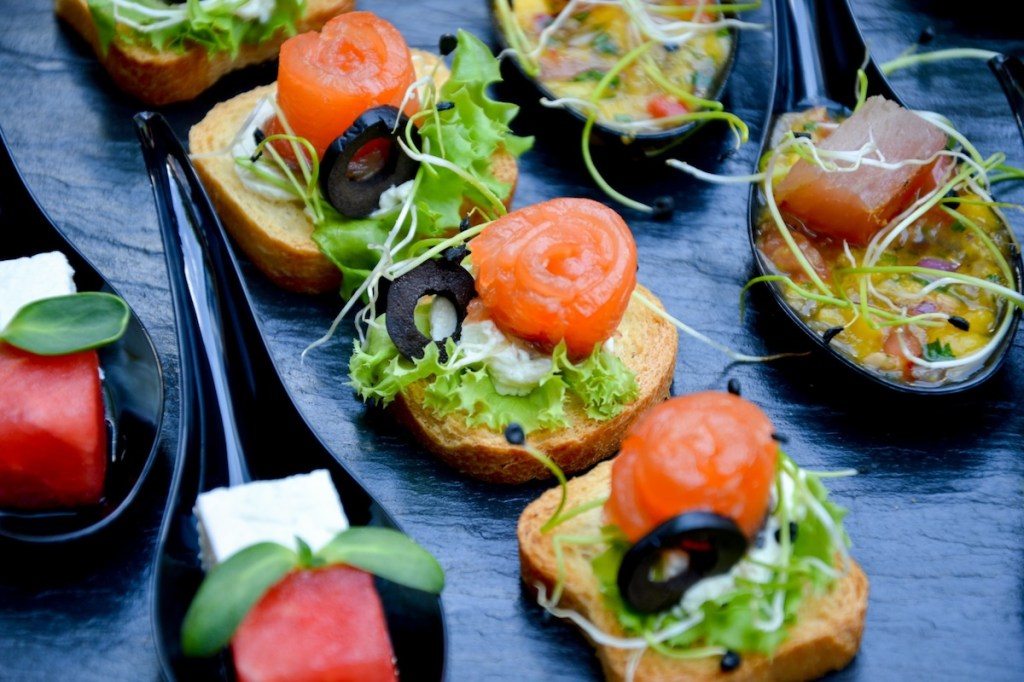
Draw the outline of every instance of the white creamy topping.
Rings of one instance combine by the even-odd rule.
[[[779,562],[781,555],[781,546],[775,536],[781,525],[773,513],[777,504],[774,485],[770,507],[772,511],[769,515],[760,536],[761,546],[753,545],[747,553],[728,573],[703,579],[691,587],[684,595],[681,605],[685,613],[695,613],[704,603],[718,598],[734,590],[736,586],[736,578],[740,577],[753,582],[764,583],[772,581],[772,570],[761,564],[773,565]],[[795,485],[789,474],[784,471],[778,477],[787,508],[791,511],[793,521],[799,522],[806,516],[806,508],[797,508],[794,502]]]
[[[379,202],[379,208],[369,215],[371,217],[378,217],[387,213],[402,205],[413,191],[414,180],[409,180],[402,184],[397,186],[393,185],[382,193]]]
[[[231,151],[233,158],[250,158],[255,154],[257,145],[255,137],[255,131],[268,120],[276,114],[274,107],[269,98],[263,98],[247,119],[243,128],[237,136]],[[273,184],[263,179],[241,164],[234,163],[235,171],[243,185],[250,191],[278,201],[293,201],[297,199],[296,195]],[[272,164],[265,164],[261,167],[266,171],[278,174],[282,182],[287,179],[279,173]]]
[[[542,354],[531,347],[511,339],[504,335],[490,319],[479,322],[463,323],[459,346],[460,350],[468,358],[483,362],[488,370],[496,391],[504,395],[526,395],[535,388],[543,377],[551,371],[552,363],[550,355]]]
[[[276,8],[277,0],[249,0],[234,11],[235,16],[248,20],[257,20],[261,23],[265,23],[269,21],[271,15]],[[202,0],[201,5],[211,2],[218,5],[222,0]]]
[[[37,300],[76,293],[76,288],[73,278],[74,272],[63,253],[59,252],[50,252],[0,262],[0,329],[5,328],[9,322],[22,307]]]
[[[312,472],[277,480],[255,482],[228,488],[219,488],[200,495],[194,509],[199,525],[202,563],[206,571],[244,548],[262,542],[273,542],[295,549],[298,536],[315,552],[348,527],[348,522],[329,474],[325,469]]]
[[[432,340],[439,341],[450,337],[456,330],[458,323],[457,311],[453,303],[445,297],[435,296],[431,305],[429,318],[430,324],[430,336]]]

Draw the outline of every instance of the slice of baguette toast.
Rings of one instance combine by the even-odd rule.
[[[119,88],[149,105],[158,106],[193,99],[229,72],[276,58],[280,47],[288,37],[283,31],[266,41],[256,45],[243,45],[235,58],[225,51],[210,55],[203,46],[191,46],[182,51],[158,51],[146,46],[129,44],[114,38],[105,54],[101,48],[98,32],[86,0],[55,0],[54,7],[55,14],[66,22],[88,42],[105,68]],[[356,0],[309,0],[305,11],[296,23],[297,33],[318,29],[331,18],[354,8]]]
[[[728,672],[721,672],[719,657],[685,660],[668,658],[651,650],[643,655],[634,677],[635,682],[667,682],[671,680],[686,680],[694,682],[798,682],[815,679],[847,665],[857,652],[863,630],[867,606],[868,580],[861,568],[851,558],[848,570],[822,595],[808,596],[799,608],[797,621],[786,640],[772,656],[752,653],[742,654],[740,667]],[[547,595],[552,594],[558,571],[552,540],[554,535],[597,537],[603,524],[603,509],[598,507],[566,521],[546,535],[539,530],[556,509],[560,494],[558,488],[552,488],[528,505],[520,517],[517,530],[520,553],[521,575],[530,592],[536,595],[538,583],[543,585]],[[602,631],[616,637],[627,637],[614,614],[605,607],[590,562],[601,550],[597,546],[564,544],[564,591],[558,606],[579,613]],[[587,501],[607,497],[610,492],[611,462],[603,462],[587,474],[569,481],[567,510]],[[616,682],[624,680],[632,652],[594,643],[607,679]]]
[[[276,84],[271,84],[242,94],[215,106],[206,117],[190,129],[189,144],[195,167],[225,228],[247,256],[269,279],[282,288],[301,293],[319,293],[338,289],[341,282],[341,272],[320,250],[312,239],[314,226],[300,201],[277,201],[249,191],[240,180],[230,153],[200,156],[226,149],[231,144],[247,117],[262,98],[276,92]],[[516,157],[502,151],[492,159],[492,172],[499,181],[511,184],[505,204],[510,204],[518,174]],[[412,49],[417,75],[427,73],[439,62],[439,56]],[[442,82],[448,77],[448,69],[442,63],[434,79]]]
[[[667,399],[674,372],[678,339],[677,329],[633,298],[630,302],[614,340],[614,352],[635,375],[639,390],[638,398],[613,419],[600,421],[588,417],[577,396],[570,396],[564,409],[570,425],[564,428],[535,432],[527,435],[527,443],[546,453],[566,474],[579,472],[616,453],[627,429],[637,417],[655,404]],[[409,432],[430,451],[453,468],[478,479],[498,483],[511,484],[552,477],[551,472],[519,446],[510,446],[502,433],[496,433],[485,427],[466,427],[464,416],[455,412],[441,417],[424,407],[424,392],[427,385],[425,380],[413,384],[399,394],[388,408]],[[641,285],[637,285],[637,293],[657,302],[653,294]]]

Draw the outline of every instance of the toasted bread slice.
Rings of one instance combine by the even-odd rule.
[[[667,398],[675,369],[678,334],[676,328],[634,299],[629,304],[614,340],[614,352],[635,375],[639,390],[638,398],[613,419],[600,421],[588,417],[578,397],[571,396],[564,409],[570,424],[564,428],[528,433],[528,443],[544,452],[566,473],[579,472],[616,453],[627,429],[638,416],[655,404]],[[510,484],[551,477],[551,472],[521,447],[509,445],[502,433],[496,433],[485,427],[467,427],[463,416],[455,412],[441,417],[424,407],[425,380],[411,385],[397,396],[388,408],[405,428],[430,451],[452,467],[470,476],[490,482]],[[652,300],[658,300],[644,287],[638,284],[636,292]]]
[[[302,293],[318,293],[337,289],[341,282],[341,272],[319,249],[312,239],[314,226],[300,201],[277,201],[249,191],[240,180],[230,153],[203,156],[229,147],[246,119],[261,99],[276,92],[276,85],[272,84],[242,94],[215,106],[206,117],[190,130],[189,144],[195,167],[224,226],[251,261],[274,283],[286,289]],[[505,204],[510,204],[518,174],[516,157],[502,151],[492,159],[492,172],[500,182],[511,184]],[[417,74],[426,73],[438,64],[439,58],[432,54],[412,49]],[[441,82],[448,77],[448,70],[442,63],[434,78]]]
[[[283,32],[266,41],[256,45],[243,45],[236,57],[222,51],[212,55],[202,46],[194,46],[181,51],[157,51],[147,46],[127,44],[115,38],[105,53],[101,48],[98,32],[86,0],[55,0],[55,13],[79,33],[89,44],[116,84],[124,91],[147,104],[157,106],[193,99],[229,72],[276,58],[280,46],[289,37]],[[297,32],[319,29],[330,18],[354,8],[356,0],[309,0],[305,11],[296,24]]]
[[[754,653],[743,654],[741,666],[729,672],[721,672],[718,657],[687,660],[669,658],[652,651],[644,653],[633,679],[637,682],[666,682],[672,680],[686,680],[696,682],[796,682],[814,679],[847,665],[856,654],[864,627],[868,594],[868,580],[861,568],[850,559],[848,570],[823,595],[807,597],[800,607],[797,621],[786,640],[771,657]],[[548,595],[552,594],[558,570],[552,539],[554,535],[597,537],[603,524],[603,510],[599,507],[563,522],[552,533],[544,534],[540,529],[556,509],[560,496],[559,490],[555,488],[547,491],[525,509],[518,522],[521,574],[527,587],[536,594],[538,585],[543,585]],[[577,612],[604,632],[617,637],[627,637],[614,614],[605,607],[590,562],[600,550],[594,546],[566,544],[562,548],[564,555],[564,588],[559,607]],[[607,497],[610,492],[611,462],[604,462],[585,475],[569,481],[567,510],[586,501]],[[595,643],[607,680],[623,681],[632,652]]]

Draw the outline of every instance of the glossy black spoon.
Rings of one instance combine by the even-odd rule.
[[[1018,56],[999,55],[989,60],[988,65],[999,81],[1005,93],[1023,142],[1024,140],[1024,61]]]
[[[868,53],[866,44],[857,26],[848,0],[774,0],[776,72],[771,110],[763,130],[763,137],[758,158],[763,158],[777,140],[774,132],[782,115],[821,106],[838,113],[849,113],[856,104],[858,69],[863,69],[867,78],[867,94],[881,96],[905,106]],[[769,286],[776,301],[789,318],[818,345],[856,374],[875,384],[904,393],[917,394],[941,394],[956,393],[981,384],[998,370],[1010,348],[1020,319],[1020,309],[1014,308],[1010,325],[998,345],[969,376],[959,380],[932,384],[913,384],[890,378],[865,367],[830,344],[832,336],[812,330],[785,300],[781,284],[774,283]],[[751,187],[749,202],[749,236],[756,267],[760,276],[774,274],[774,268],[757,246],[758,227],[764,204],[759,184]],[[1020,292],[1022,267],[1020,253],[1016,251],[1009,260],[1015,277],[1014,287]]]
[[[108,432],[109,457],[104,496],[100,504],[76,509],[34,512],[0,509],[0,539],[32,544],[51,544],[85,539],[108,527],[126,511],[136,497],[157,454],[164,400],[162,370],[152,341],[137,316],[132,312],[126,333],[116,342],[99,350],[100,365],[104,374],[103,386]],[[81,253],[72,245],[39,205],[14,162],[2,130],[0,132],[0,261],[52,251],[62,251],[73,268],[78,291],[117,292]]]
[[[398,528],[396,523],[324,446],[295,407],[274,366],[251,309],[237,263],[218,220],[182,146],[162,115],[142,112],[135,119],[158,210],[178,324],[182,386],[180,442],[169,502],[160,535],[153,584],[153,623],[158,654],[165,677],[172,680],[229,680],[235,677],[226,654],[210,659],[192,659],[182,656],[180,634],[184,614],[202,579],[194,505],[198,493],[251,480],[272,479],[323,468],[329,470],[351,524]],[[445,626],[439,597],[377,580],[402,680],[442,680],[445,657]]]

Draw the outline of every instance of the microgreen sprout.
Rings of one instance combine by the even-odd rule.
[[[694,597],[687,592],[676,606],[641,618],[624,605],[615,586],[617,570],[629,543],[614,525],[603,525],[599,518],[584,518],[549,539],[556,569],[550,596],[547,584],[535,583],[539,604],[552,615],[572,621],[595,643],[630,653],[627,668],[634,670],[648,650],[673,659],[729,658],[732,663],[742,655],[724,643],[742,636],[745,643],[764,638],[750,650],[770,655],[780,640],[779,632],[792,624],[803,599],[809,594],[808,585],[824,588],[848,572],[847,537],[841,525],[842,510],[829,501],[821,480],[855,475],[855,470],[813,471],[802,469],[780,451],[773,487],[769,516],[756,551],[753,547],[728,574],[732,585]],[[583,556],[589,557],[606,605],[617,616],[620,627],[617,632],[609,632],[575,610],[560,606],[571,564],[575,574]],[[753,616],[738,632],[718,615],[738,604]],[[563,522],[586,513],[596,514],[604,499],[576,506],[577,512],[563,514]],[[577,547],[587,547],[584,553],[568,553]],[[587,532],[598,525],[601,533]]]
[[[889,75],[897,70],[927,63],[957,59],[973,59],[987,61],[1000,55],[1000,53],[988,50],[969,48],[952,48],[937,51],[906,53],[895,59],[882,63],[880,69],[884,75]]]
[[[635,290],[632,295],[633,300],[637,301],[656,315],[676,327],[684,333],[726,355],[735,362],[764,362],[802,354],[785,353],[763,356],[756,356],[737,353],[727,346],[704,335],[670,314],[654,301]]]

